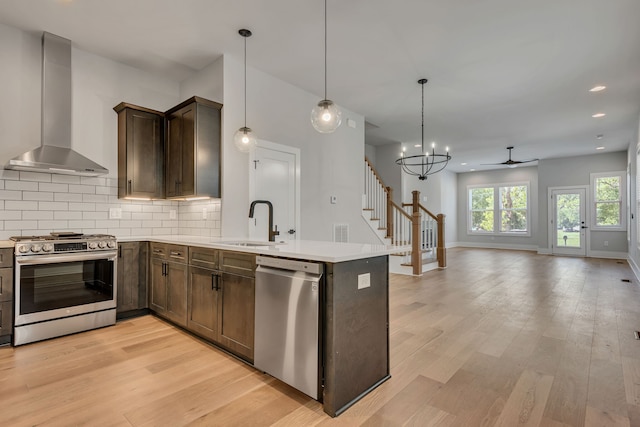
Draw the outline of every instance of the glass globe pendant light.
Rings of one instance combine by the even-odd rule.
[[[244,126],[239,129],[234,135],[234,143],[240,152],[247,153],[255,149],[257,143],[257,139],[254,132],[246,125],[247,95],[246,96],[247,69],[246,60],[247,56],[246,51],[246,39],[252,35],[251,31],[247,29],[240,29],[239,33],[244,39]]]
[[[341,124],[342,113],[338,106],[332,101],[327,98],[327,0],[324,0],[324,99],[319,102],[311,111],[311,121],[314,128],[321,133],[333,133]]]

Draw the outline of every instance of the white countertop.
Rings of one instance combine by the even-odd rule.
[[[13,248],[14,246],[14,242],[10,240],[5,240],[7,241],[1,240],[0,241],[0,248]]]
[[[298,240],[282,243],[249,241],[258,244],[264,243],[264,246],[241,246],[228,244],[224,242],[246,242],[250,240],[241,238],[216,238],[182,235],[162,235],[158,236],[136,236],[118,237],[118,241],[122,242],[133,241],[146,241],[214,248],[266,255],[285,257],[297,259],[335,263],[386,255],[399,252],[409,251],[411,247],[401,247],[390,245],[380,245],[349,243],[340,243],[320,241]]]

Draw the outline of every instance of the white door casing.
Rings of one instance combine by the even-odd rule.
[[[300,149],[270,142],[259,140],[256,149],[250,154],[250,201],[257,200],[269,200],[273,206],[273,224],[280,234],[276,237],[276,241],[282,241],[299,239],[300,229],[300,208],[299,204],[300,196]],[[268,240],[268,207],[262,203],[255,206],[255,214],[253,219],[249,219],[249,237],[253,240]]]
[[[587,256],[589,236],[588,229],[589,222],[588,217],[589,213],[586,208],[588,204],[588,187],[584,186],[576,186],[574,187],[561,187],[549,188],[549,241],[551,248],[551,254],[558,255]],[[563,209],[572,211],[574,219],[570,224],[565,224],[561,223]]]

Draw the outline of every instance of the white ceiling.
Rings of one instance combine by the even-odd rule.
[[[477,165],[507,160],[506,146],[514,145],[513,159],[547,158],[596,153],[595,146],[603,144],[606,152],[625,150],[634,136],[640,113],[640,0],[546,0],[528,1],[500,0],[328,0],[328,97],[340,105],[364,115],[367,121],[366,143],[377,145],[401,141],[411,147],[420,141],[420,86],[416,81],[423,77],[430,79],[425,88],[425,141],[449,146],[454,159],[449,168],[455,171],[486,168]],[[177,80],[188,77],[223,54],[242,55],[243,43],[237,29],[250,28],[255,35],[248,40],[248,64],[321,97],[323,93],[323,0],[0,0],[0,23],[39,33],[46,31],[71,39],[76,47]],[[593,94],[587,90],[599,83],[608,86],[605,91]],[[602,111],[608,115],[596,120],[590,115]],[[596,140],[597,133],[605,136],[600,142]]]

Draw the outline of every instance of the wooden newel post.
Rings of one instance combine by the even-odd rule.
[[[393,241],[393,229],[394,225],[393,216],[393,208],[392,203],[393,197],[393,189],[390,187],[386,187],[387,190],[386,193],[387,198],[386,203],[386,230],[387,228],[386,236]]]
[[[446,268],[446,259],[445,236],[445,215],[441,213],[437,215],[438,233],[437,240],[438,238],[437,250],[438,268]]]
[[[422,263],[421,240],[420,232],[421,218],[421,213],[419,203],[420,193],[417,189],[412,192],[413,197],[412,204],[412,248],[411,261],[413,268],[413,275],[422,275]]]

